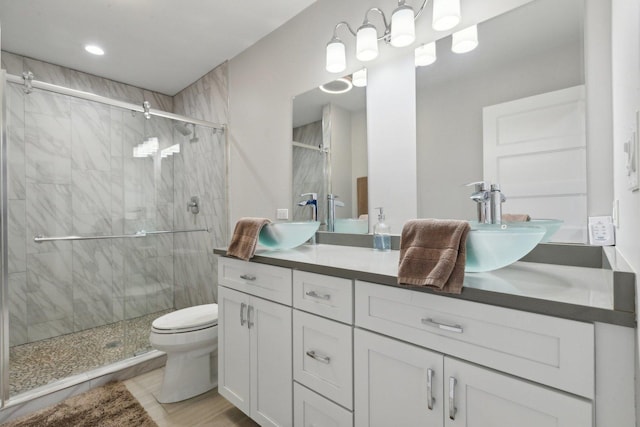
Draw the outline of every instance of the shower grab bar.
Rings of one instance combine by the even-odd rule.
[[[151,235],[196,232],[204,231],[208,232],[209,228],[200,228],[202,229],[179,230],[169,231],[171,230],[149,231],[140,230],[133,234],[121,235],[90,236],[72,236],[50,237],[39,235],[33,237],[34,242],[39,243],[53,241],[62,241],[85,240],[113,239],[124,238],[142,238]]]

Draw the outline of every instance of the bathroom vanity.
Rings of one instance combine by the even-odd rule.
[[[220,256],[218,272],[219,336],[219,392],[263,426],[515,426],[635,426],[634,380],[633,376],[635,312],[631,288],[636,277],[631,273],[616,271],[615,259],[605,268],[523,262],[489,273],[466,273],[463,293],[459,296],[439,294],[419,287],[397,286],[396,279],[399,251],[377,252],[367,248],[320,244],[287,251],[257,252],[251,263]]]

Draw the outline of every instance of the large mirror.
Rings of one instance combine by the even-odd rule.
[[[324,225],[322,229],[326,229],[327,215],[327,195],[332,194],[338,197],[335,210],[335,217],[339,219],[358,218],[367,214],[367,172],[365,87],[352,85],[351,76],[346,76],[299,95],[293,99],[292,185],[293,203],[293,220],[308,220],[311,216],[311,207],[299,204],[310,198],[301,194],[316,193],[318,202],[318,218]]]
[[[545,151],[565,153],[571,161],[565,162],[567,175],[554,177],[573,188],[575,198],[566,198],[560,193],[533,196],[534,207],[523,203],[522,188],[562,188],[545,179],[549,163],[532,162],[527,171],[512,164],[511,169],[521,174],[517,183],[501,174],[492,176],[485,171],[484,124],[486,109],[537,96],[585,86],[585,41],[585,0],[534,0],[478,24],[479,47],[467,54],[451,53],[451,35],[437,41],[437,61],[429,66],[416,68],[416,146],[418,217],[472,219],[476,218],[476,205],[469,199],[473,189],[463,184],[483,180],[500,183],[507,199],[503,211],[510,213],[527,213],[534,217],[563,219],[566,224],[554,241],[585,242],[587,192],[584,174],[586,149],[591,153],[594,144],[611,144],[608,140],[590,139],[586,148],[584,107],[587,101],[582,98],[582,123],[574,116],[558,116],[583,126],[578,151],[554,145],[553,139],[544,133],[537,135],[544,143]],[[343,171],[316,151],[317,161],[305,163],[299,159],[304,151],[311,158],[313,151],[300,148],[294,141],[294,219],[309,219],[309,210],[298,206],[301,194],[309,192],[310,163],[325,168],[313,176],[321,176],[322,185],[314,186],[337,194],[346,202],[351,202],[351,210],[338,208],[337,215],[356,217],[353,208],[355,177],[364,176],[366,172],[355,172],[355,167],[345,169],[351,176],[351,200],[348,191],[339,190],[332,178]],[[338,96],[329,97],[317,88],[295,97],[293,104],[293,121],[298,135],[301,127],[315,122],[317,130],[322,128],[322,107],[338,102]],[[366,171],[366,147],[352,150],[351,162],[360,161]],[[320,197],[320,219],[326,219],[326,199],[324,193]],[[361,103],[362,116],[361,135],[364,135],[364,93]],[[527,119],[526,123],[541,129],[549,128]],[[556,165],[565,159],[561,156],[554,159]],[[306,101],[307,97],[321,99],[315,102]],[[311,116],[306,105],[313,105]],[[293,141],[304,140],[299,135]],[[320,142],[308,143],[317,147]]]
[[[468,54],[451,53],[451,36],[437,41],[437,61],[431,65],[416,68],[418,196],[418,213],[419,217],[474,219],[477,214],[476,205],[469,197],[474,189],[463,184],[484,180],[499,183],[506,198],[502,212],[529,214],[533,217],[562,219],[565,223],[564,230],[555,241],[585,242],[586,204],[586,157],[584,43],[584,0],[536,0],[478,25],[479,46]],[[565,96],[567,90],[579,98],[573,105]]]

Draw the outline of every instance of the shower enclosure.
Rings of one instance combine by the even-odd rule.
[[[141,106],[33,80],[31,75],[15,76],[2,72],[0,95],[2,99],[1,205],[2,225],[2,303],[1,356],[2,407],[11,398],[29,390],[149,351],[148,332],[153,319],[169,311],[190,305],[197,300],[187,282],[198,281],[212,289],[198,296],[201,303],[214,301],[214,261],[210,245],[226,241],[224,224],[226,220],[226,140],[224,126],[155,109],[146,100]]]

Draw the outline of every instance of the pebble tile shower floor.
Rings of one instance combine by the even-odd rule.
[[[140,317],[61,336],[17,346],[10,348],[10,395],[13,396],[58,380],[119,361],[151,349],[149,342],[150,327],[154,319],[173,310],[167,310],[150,314]]]

